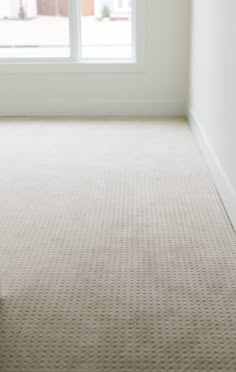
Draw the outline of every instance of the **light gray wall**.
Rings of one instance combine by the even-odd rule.
[[[189,54],[189,16],[190,0],[145,0],[148,8],[147,33],[147,47],[146,70],[141,73],[130,73],[88,74],[74,73],[34,75],[25,73],[20,75],[0,74],[0,115],[88,115],[125,114],[132,115],[185,114],[187,110]]]
[[[236,0],[193,0],[192,7],[192,46],[191,77],[190,100],[190,110],[213,152],[216,160],[221,168],[228,183],[236,194],[236,81]]]

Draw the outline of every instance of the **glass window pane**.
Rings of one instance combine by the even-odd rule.
[[[82,11],[81,32],[82,36],[81,41],[82,46],[81,57],[87,59],[132,59],[132,1],[128,0],[82,0]]]
[[[68,0],[0,0],[0,58],[42,58],[69,57],[70,53],[68,7]]]

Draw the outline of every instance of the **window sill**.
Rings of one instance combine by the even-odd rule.
[[[79,63],[75,62],[65,61],[55,61],[51,62],[47,61],[40,61],[35,62],[31,61],[8,61],[0,62],[0,74],[14,74],[25,73],[29,74],[62,73],[126,73],[145,72],[145,66],[144,61],[140,62],[124,61],[85,61]]]

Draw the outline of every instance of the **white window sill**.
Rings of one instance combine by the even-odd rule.
[[[8,61],[0,62],[0,74],[8,74],[31,73],[43,74],[46,73],[120,73],[145,72],[145,65],[144,61],[137,62],[127,61],[89,61],[83,60],[85,61],[79,63],[71,61],[65,60],[67,61],[60,60],[62,61],[56,60],[58,61],[34,61]]]

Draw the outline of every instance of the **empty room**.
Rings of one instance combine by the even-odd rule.
[[[0,324],[0,372],[236,372],[236,364],[236,75],[236,1],[231,0],[0,0]]]

